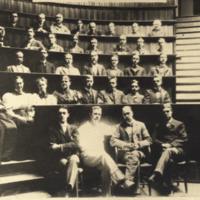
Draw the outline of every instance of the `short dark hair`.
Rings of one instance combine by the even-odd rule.
[[[69,107],[66,105],[61,105],[60,107],[59,105],[58,111],[61,109],[67,109],[65,110],[69,111]]]
[[[27,26],[26,29],[27,32],[29,29],[33,29],[34,32],[34,28],[31,26]]]

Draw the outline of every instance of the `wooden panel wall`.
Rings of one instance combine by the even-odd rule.
[[[64,18],[76,18],[87,19],[94,20],[92,19],[105,20],[152,20],[156,19],[167,20],[174,19],[175,11],[176,6],[168,5],[164,5],[161,7],[154,7],[157,5],[151,6],[146,5],[134,7],[134,13],[133,11],[133,7],[117,7],[119,8],[113,7],[98,7],[92,6],[94,7],[83,6],[77,7],[79,6],[68,5],[66,8],[66,5],[60,6],[52,4],[34,4],[28,1],[0,0],[0,8],[7,10],[14,10],[23,13],[38,14],[42,12],[49,16],[54,17],[58,13],[63,14]]]
[[[24,65],[30,68],[31,71],[33,71],[33,67],[35,64],[40,58],[39,53],[38,51],[21,49],[17,48],[0,48],[0,58],[1,62],[0,65],[0,69],[1,71],[5,71],[7,66],[11,65],[15,63],[14,57],[14,53],[19,50],[23,52],[24,54]],[[148,55],[150,56],[140,56],[140,61],[139,65],[145,68],[146,72],[148,73],[152,67],[157,65],[158,63],[158,55],[153,55],[155,56]],[[73,63],[74,67],[78,68],[81,73],[82,71],[82,67],[85,65],[89,64],[90,60],[89,54],[73,54]],[[63,66],[64,62],[64,53],[50,52],[49,51],[49,55],[48,60],[53,63],[56,67]],[[119,68],[122,70],[131,65],[131,55],[121,55],[119,58]],[[104,65],[106,69],[110,68],[111,62],[110,63],[111,57],[111,55],[99,55],[99,63]],[[167,66],[168,65],[175,73],[175,56],[168,56]]]
[[[7,92],[12,92],[14,87],[13,82],[14,78],[18,75],[22,76],[24,79],[24,91],[28,93],[38,93],[38,87],[37,89],[36,79],[42,76],[48,79],[48,93],[52,93],[56,90],[61,92],[61,85],[60,87],[61,79],[61,75],[36,74],[30,74],[8,73],[4,72],[6,73],[0,73],[0,97],[1,97]],[[118,77],[118,84],[117,88],[122,91],[126,94],[130,92],[130,80],[135,79],[139,81],[140,89],[139,93],[144,94],[145,90],[150,88],[153,87],[153,77]],[[163,87],[168,91],[170,96],[174,103],[175,101],[174,97],[175,95],[175,77],[164,77],[163,80]],[[70,76],[71,78],[71,88],[79,91],[80,90],[82,89],[84,81],[84,76]],[[96,77],[98,76],[94,77],[94,86],[92,87],[98,91],[104,90],[106,88],[107,84],[107,77]]]

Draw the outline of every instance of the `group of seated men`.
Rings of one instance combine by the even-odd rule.
[[[175,162],[183,161],[185,156],[185,144],[187,141],[187,134],[183,123],[172,118],[173,111],[171,105],[168,103],[163,105],[163,116],[160,116],[161,121],[156,124],[152,137],[150,135],[144,123],[134,119],[134,112],[130,106],[124,106],[122,109],[122,116],[125,119],[114,128],[100,122],[102,114],[102,109],[98,106],[91,107],[91,110],[89,114],[89,121],[77,128],[76,126],[72,125],[67,122],[70,115],[67,107],[63,106],[58,109],[58,117],[59,119],[55,125],[49,128],[48,135],[50,148],[53,156],[52,160],[64,169],[67,175],[66,178],[65,193],[67,197],[71,192],[74,187],[77,174],[78,174],[78,164],[82,161],[84,166],[91,167],[95,167],[101,171],[102,187],[103,196],[110,196],[110,192],[111,182],[115,185],[127,191],[135,186],[135,194],[140,194],[139,183],[136,172],[138,165],[144,161],[147,155],[145,149],[154,144],[157,148],[158,160],[152,176],[149,177],[149,181],[154,183],[155,181],[161,183],[165,182],[168,186],[174,186],[170,178],[171,176],[169,168],[172,159]],[[118,162],[126,164],[125,176],[117,166],[113,159],[107,154],[104,148],[104,144],[105,136],[107,136],[111,134],[110,145],[118,149]],[[163,179],[163,177],[168,177],[168,179]]]
[[[37,17],[37,22],[32,24],[31,26],[37,31],[45,33],[49,32],[65,34],[78,34],[82,35],[99,36],[119,36],[119,33],[116,32],[115,24],[111,21],[108,25],[108,29],[105,33],[101,33],[103,32],[97,30],[97,27],[95,22],[90,22],[89,25],[89,31],[85,30],[84,29],[84,25],[82,21],[83,20],[78,19],[76,23],[76,29],[75,29],[71,31],[63,24],[63,15],[59,13],[55,16],[55,23],[53,23],[49,28],[46,21],[46,17],[44,13],[40,13]],[[138,23],[133,23],[132,26],[132,32],[128,34],[126,35],[130,37],[133,36],[155,36],[159,37],[161,36],[165,36],[165,32],[162,29],[162,24],[161,20],[156,19],[153,23],[153,29],[148,33],[144,33],[139,30],[139,26]],[[10,21],[5,23],[6,24],[2,24],[2,26],[9,27],[18,28],[22,28],[18,21],[19,20],[17,12],[13,12],[10,17]]]
[[[81,70],[82,75],[105,76],[147,76],[145,75],[152,76],[156,75],[163,76],[172,76],[173,74],[171,69],[166,65],[167,59],[167,55],[160,53],[158,61],[159,62],[157,66],[151,68],[147,75],[146,69],[138,65],[140,61],[140,55],[137,53],[133,53],[131,61],[131,65],[123,70],[119,69],[119,55],[111,55],[111,65],[107,70],[103,65],[98,63],[99,57],[97,52],[91,50],[90,55],[90,62],[82,67]],[[39,59],[34,63],[30,71],[30,68],[23,65],[24,58],[24,54],[20,51],[15,53],[15,62],[13,65],[7,66],[6,71],[11,72],[30,73],[31,71],[37,73],[51,73],[65,75],[80,75],[79,69],[73,66],[73,55],[69,53],[64,54],[64,62],[63,66],[59,66],[55,68],[54,64],[47,60],[48,56],[48,51],[44,48],[39,49],[40,54]]]
[[[117,89],[117,77],[107,77],[107,85],[105,89],[98,91],[93,88],[94,80],[92,75],[87,75],[84,77],[84,81],[80,90],[71,89],[71,81],[69,76],[63,75],[61,81],[61,90],[52,92],[54,93],[49,95],[47,88],[48,84],[46,78],[42,77],[37,79],[36,82],[39,90],[37,94],[25,93],[24,90],[24,82],[22,77],[18,76],[15,78],[13,92],[9,92],[4,94],[2,98],[3,103],[4,103],[15,110],[26,107],[30,107],[34,105],[46,105],[69,104],[126,104],[155,104],[172,103],[168,92],[162,88],[162,77],[158,76],[153,76],[153,81],[152,88],[146,90],[143,95],[139,93],[140,87],[138,81],[134,79],[130,81],[130,92],[125,95],[123,91]]]
[[[65,49],[57,44],[56,33],[70,33],[67,27],[62,24],[63,17],[59,13],[56,18],[56,24],[53,24],[50,29],[51,32],[48,34],[49,44],[48,49],[49,51],[64,52],[64,51],[74,53],[88,53],[91,51],[95,51],[99,54],[103,54],[102,50],[98,49],[98,41],[94,38],[90,41],[90,45],[87,50],[83,50],[78,44],[79,39],[78,35],[86,32],[82,30],[83,24],[81,20],[78,20],[77,25],[77,29],[73,31],[72,46],[65,48]],[[140,38],[145,34],[138,33],[138,24],[134,22],[133,26],[133,30],[132,35],[140,37],[137,41],[137,46],[135,50],[131,50],[131,49],[127,44],[127,36],[123,34],[119,35],[119,44],[118,44],[110,49],[110,52],[116,52],[119,54],[130,54],[135,51],[141,55],[151,54],[145,47],[143,38]],[[45,17],[41,13],[37,25],[29,26],[26,28],[27,36],[27,40],[19,47],[23,48],[37,50],[42,47],[44,47],[42,43],[34,38],[35,30],[41,31],[47,33],[44,29],[45,25]],[[153,51],[152,54],[156,54],[165,53],[169,54],[173,52],[166,47],[164,38],[160,38],[158,42],[159,49]],[[154,28],[150,35],[155,36],[164,36],[164,34],[161,30],[161,20],[154,20]],[[3,26],[0,26],[0,46],[5,47],[10,46],[6,40],[5,29]],[[89,26],[89,30],[88,35],[91,36],[102,35],[96,29],[96,24],[92,21]],[[110,35],[114,34],[115,30],[114,23],[109,23],[109,30],[106,34],[110,33]],[[13,22],[14,21],[5,26],[18,27],[17,21]],[[16,17],[11,18],[16,21]],[[13,13],[14,16],[18,13]]]

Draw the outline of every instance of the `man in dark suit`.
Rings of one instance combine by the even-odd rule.
[[[173,111],[171,105],[169,103],[162,105],[163,116],[162,121],[161,119],[160,123],[156,124],[152,137],[153,137],[153,141],[156,149],[156,154],[158,154],[154,156],[159,158],[153,174],[152,175],[148,180],[152,182],[156,181],[160,181],[163,176],[165,173],[171,171],[169,170],[171,159],[176,162],[179,162],[184,160],[185,154],[185,145],[187,141],[187,134],[183,122],[173,119],[172,115]],[[170,185],[172,184],[171,180],[168,184]],[[168,176],[169,178],[169,173]]]
[[[82,20],[78,19],[80,20],[77,20],[77,25],[76,23],[77,28],[71,31],[71,34],[76,35],[74,34],[81,35],[85,35],[86,33],[86,32],[83,28],[83,24]]]
[[[19,18],[18,17],[18,13],[14,12],[11,14],[11,20],[6,24],[4,25],[7,27],[17,28],[21,28],[23,27],[19,24],[18,20]]]
[[[55,69],[54,64],[47,61],[48,54],[46,49],[44,48],[42,48],[38,51],[40,51],[40,60],[36,63],[35,64],[33,68],[33,71],[37,73],[55,73]]]
[[[88,31],[87,35],[94,36],[101,36],[101,32],[97,31],[96,28],[96,23],[95,22],[91,22],[89,25],[89,33]]]
[[[66,173],[66,187],[65,185],[66,192],[66,196],[68,196],[74,187],[76,179],[78,172],[79,157],[78,156],[78,140],[79,134],[76,126],[68,124],[67,120],[70,115],[66,106],[63,106],[58,109],[58,119],[57,123],[49,129],[48,134],[49,141],[52,161],[55,166],[60,168],[60,170]]]
[[[133,179],[134,180],[135,173],[138,165],[145,157],[144,148],[150,146],[152,142],[152,140],[144,123],[136,120],[133,117],[134,114],[131,107],[130,106],[126,106],[122,108],[122,113],[124,120],[124,121],[117,125],[113,136],[111,137],[110,142],[111,146],[116,147],[117,147],[119,152],[118,155],[118,159],[120,163],[123,163],[127,165],[127,166],[130,170],[127,169],[125,175]],[[137,181],[137,189],[136,193],[140,193],[139,190],[139,181]]]
[[[121,71],[118,67],[119,60],[119,56],[117,55],[112,55],[111,58],[111,65],[110,69],[107,69],[106,72],[107,76],[122,76],[124,75],[122,69]]]
[[[146,90],[145,92],[144,99],[144,104],[157,104],[162,103],[160,104],[167,103],[171,103],[171,100],[169,95],[167,91],[163,89],[161,85],[162,85],[162,77],[157,75],[155,75],[153,79],[154,85],[155,86],[151,89]]]
[[[103,54],[103,50],[102,52],[99,48],[98,50],[98,40],[94,38],[92,38],[90,42],[89,48],[84,52],[89,53],[92,51],[94,51],[98,53],[99,54]]]
[[[72,40],[72,44],[69,49],[69,52],[72,53],[84,53],[84,50],[78,45],[79,41],[79,37],[76,33],[76,35],[73,35]]]
[[[82,98],[81,103],[84,104],[97,104],[97,100],[98,92],[96,90],[92,89],[93,83],[94,83],[93,76],[91,75],[86,75],[85,77],[84,84],[84,88],[79,92],[82,94]]]
[[[111,21],[108,25],[108,31],[104,34],[107,36],[118,36],[118,35],[115,30],[115,24],[112,22]]]
[[[93,75],[98,76],[106,76],[106,71],[103,65],[99,64],[98,63],[98,53],[95,51],[91,51],[90,53],[90,57],[91,63],[87,65],[83,66],[82,73],[82,75],[86,75],[89,74],[95,76]]]
[[[113,77],[115,76],[111,77],[108,77],[108,88],[105,90],[99,92],[98,97],[97,103],[100,104],[126,104],[127,102],[124,94],[123,91],[121,91],[116,88],[117,86],[117,77]]]
[[[127,44],[127,40],[126,36],[122,34],[119,38],[119,44],[117,44],[117,45],[113,47],[113,52],[118,52],[116,53],[124,55],[128,54],[131,54],[131,50]]]
[[[158,60],[159,60],[159,65],[151,68],[151,70],[150,70],[148,75],[151,76],[157,75],[164,76],[173,76],[172,69],[170,68],[166,65],[167,59],[167,55],[163,53],[161,53]]]
[[[138,64],[140,61],[140,55],[138,53],[134,53],[132,56],[132,65],[128,67],[124,70],[124,76],[145,76],[146,74],[146,72],[144,68],[138,65]]]
[[[34,24],[33,25],[34,30],[45,33],[47,33],[48,30],[47,25],[45,19],[45,14],[44,13],[40,13],[38,16],[38,22]]]
[[[26,40],[22,46],[22,48],[34,50],[39,50],[40,48],[44,48],[43,44],[39,41],[34,38],[35,33],[33,27],[29,26],[26,28],[28,40]]]
[[[135,80],[131,80],[131,92],[126,95],[126,97],[128,104],[142,104],[143,102],[144,95],[139,94],[139,92],[138,92],[140,89],[138,81],[134,79]]]
[[[137,41],[137,46],[134,52],[133,50],[133,53],[138,53],[140,55],[146,55],[150,54],[148,50],[146,48],[145,50],[144,39],[143,38],[139,38]]]

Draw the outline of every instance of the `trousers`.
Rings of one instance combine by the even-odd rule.
[[[116,184],[118,183],[125,178],[124,174],[119,170],[116,164],[112,158],[105,152],[96,152],[86,151],[81,153],[81,157],[85,166],[91,167],[95,167],[101,171],[102,189],[103,196],[110,196],[110,191],[111,181],[112,181]]]
[[[168,148],[163,151],[162,152],[160,157],[157,163],[155,170],[155,172],[159,172],[162,176],[163,174],[165,169],[169,163],[172,158],[175,161],[182,161],[184,157],[184,150],[182,149],[178,149],[175,147],[171,147],[173,148]]]
[[[73,189],[75,184],[76,178],[78,174],[78,165],[80,161],[79,157],[76,155],[71,155],[69,158],[69,159],[64,158],[60,159],[59,164],[60,168],[64,171],[66,172],[66,186],[71,185],[72,189]]]

